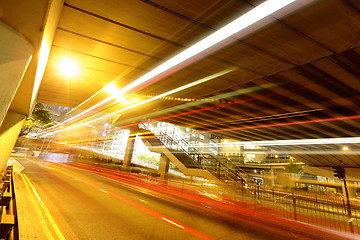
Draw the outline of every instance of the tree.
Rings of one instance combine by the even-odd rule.
[[[30,117],[26,118],[26,120],[20,132],[19,136],[23,136],[28,134],[36,128],[44,128],[46,124],[49,128],[52,124],[52,120],[49,111],[45,109],[44,105],[40,103],[36,103],[34,110]]]

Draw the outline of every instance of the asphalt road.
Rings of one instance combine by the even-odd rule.
[[[83,164],[57,163],[36,158],[16,157],[16,160],[25,168],[19,173],[15,173],[15,188],[19,213],[19,223],[20,235],[22,239],[99,239],[103,240],[112,239],[151,239],[181,240],[192,239],[240,239],[248,240],[257,239],[278,239],[274,236],[270,236],[256,231],[252,228],[246,228],[239,224],[228,221],[202,210],[198,210],[192,205],[181,199],[179,191],[179,199],[174,198],[176,191],[172,190],[172,197],[167,198],[167,192],[160,186],[153,187],[142,178],[112,170],[100,172],[94,168]],[[189,194],[184,198],[192,198]]]

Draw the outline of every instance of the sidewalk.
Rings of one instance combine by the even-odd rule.
[[[47,218],[45,212],[41,207],[39,198],[36,195],[36,191],[33,187],[30,181],[28,180],[24,171],[24,167],[17,161],[11,157],[8,163],[13,165],[14,169],[13,175],[14,181],[16,201],[18,222],[19,238],[21,240],[30,240],[35,239],[39,240],[48,239],[57,239],[49,235],[53,235],[49,227],[47,226],[52,225]],[[22,158],[27,156],[21,155]]]

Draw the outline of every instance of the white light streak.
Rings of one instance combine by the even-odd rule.
[[[182,229],[185,229],[185,227],[170,220],[164,217],[160,218],[165,221],[178,227]]]
[[[257,22],[294,2],[296,0],[268,0],[228,24],[214,33],[203,39],[198,42],[177,55],[173,57],[134,81],[121,89],[116,93],[120,96],[132,89],[152,79],[182,63],[202,53],[221,42]],[[102,105],[113,99],[113,95],[73,117],[63,122],[63,124],[72,120],[92,110],[93,109]]]
[[[101,191],[105,193],[109,193],[108,192],[102,189],[98,189]]]
[[[263,146],[283,146],[298,145],[329,144],[339,144],[350,143],[348,144],[355,143],[360,143],[360,137],[349,137],[347,138],[332,138],[312,139],[308,139],[286,140],[279,140],[263,141],[259,141],[237,142],[231,142],[232,146],[244,146],[248,145]],[[227,144],[221,144],[220,142],[219,146],[227,146]]]

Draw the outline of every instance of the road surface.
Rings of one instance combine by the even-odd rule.
[[[180,201],[173,201],[164,197],[164,189],[158,188],[159,195],[154,189],[142,188],[140,183],[147,185],[146,181],[138,181],[136,185],[124,179],[137,179],[132,176],[124,175],[120,172],[106,172],[100,173],[90,166],[84,164],[68,163],[58,163],[30,157],[16,157],[16,159],[25,169],[15,175],[15,188],[19,213],[20,239],[104,239],[164,239],[168,240],[203,239],[242,239],[246,240],[259,239],[277,239],[272,237],[221,219],[204,211],[196,211],[193,206],[189,207]]]

